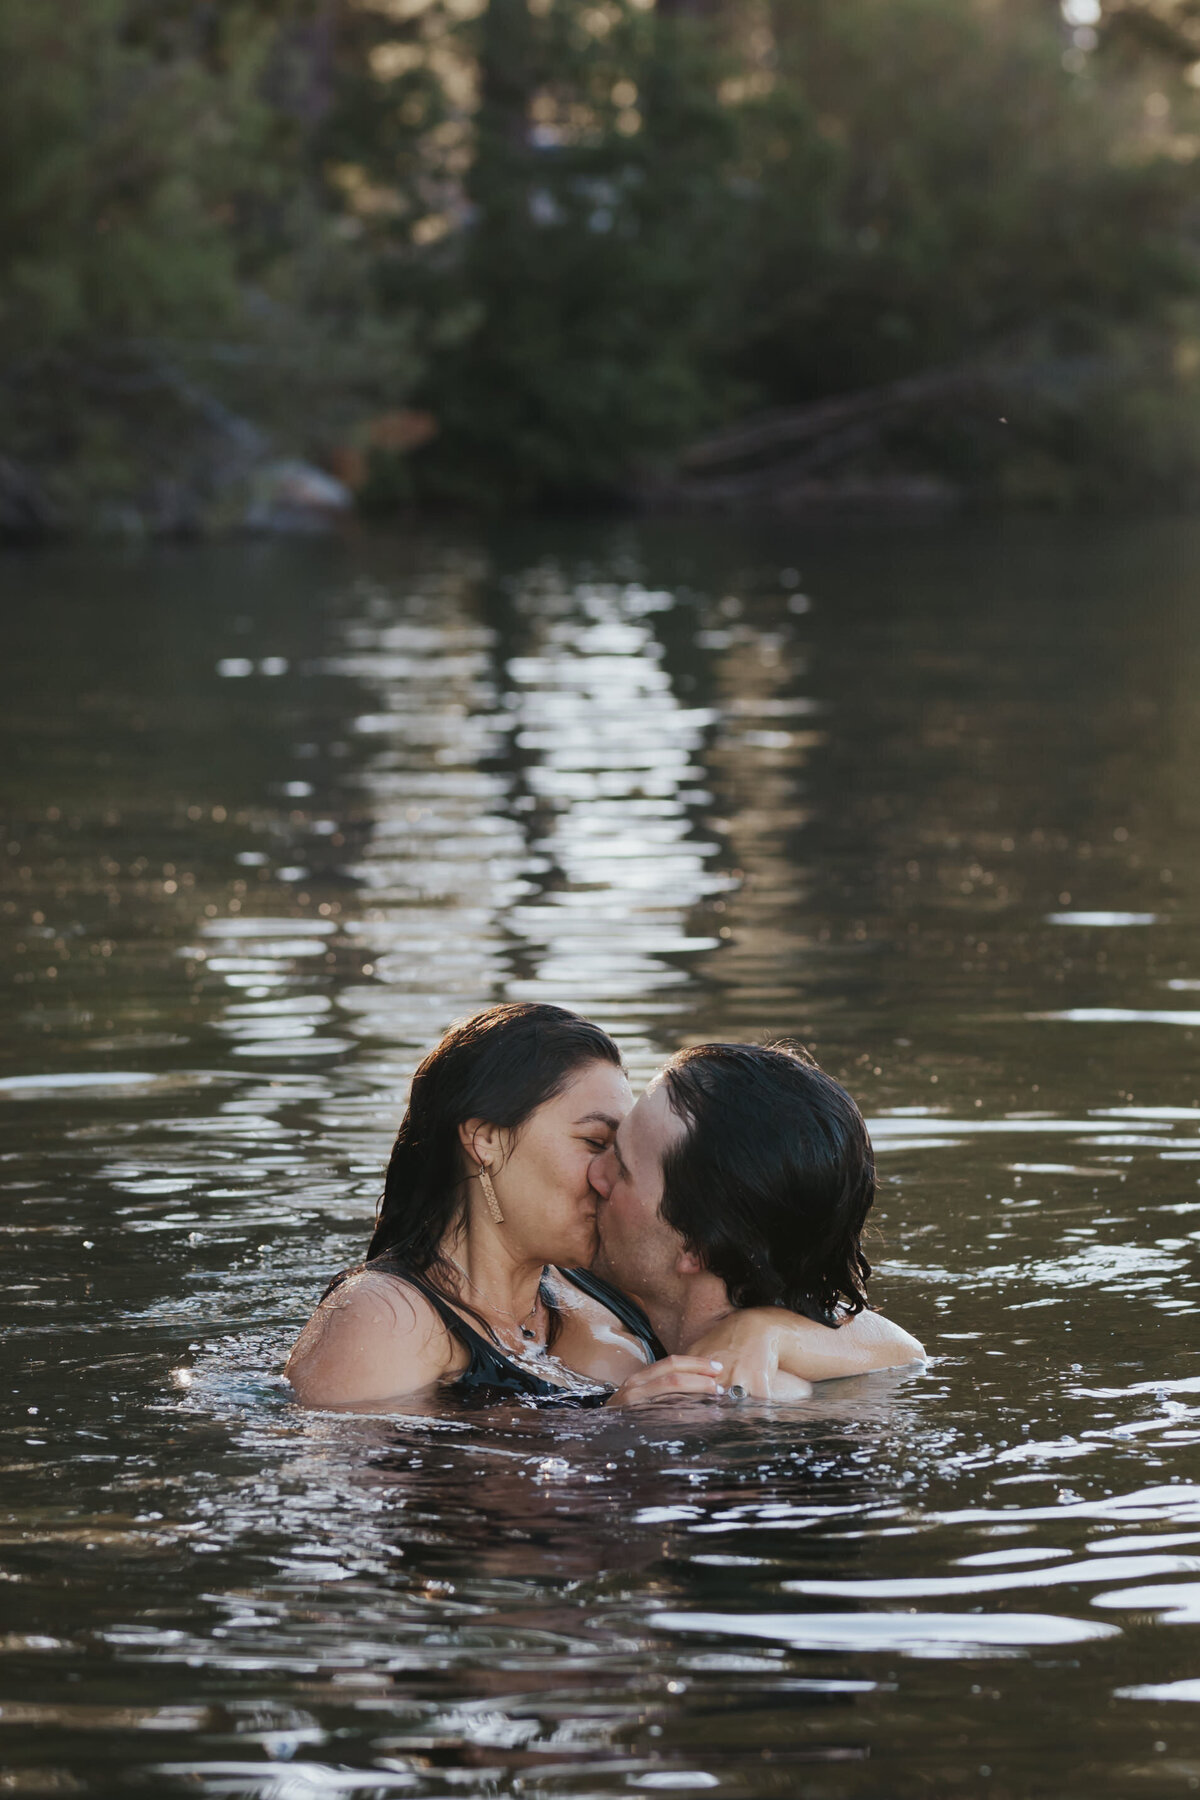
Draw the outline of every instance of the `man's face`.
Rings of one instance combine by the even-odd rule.
[[[589,1181],[600,1198],[597,1222],[599,1249],[594,1266],[597,1272],[636,1298],[664,1298],[676,1283],[678,1259],[684,1250],[684,1240],[662,1218],[659,1211],[663,1192],[663,1158],[685,1133],[686,1127],[671,1107],[665,1083],[654,1082],[625,1117],[609,1146],[593,1158],[588,1171]]]

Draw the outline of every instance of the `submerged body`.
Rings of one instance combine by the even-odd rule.
[[[646,1314],[596,1276],[589,1279],[609,1291],[604,1297],[580,1287],[581,1270],[547,1269],[541,1287],[561,1323],[552,1343],[502,1346],[444,1297],[394,1273],[368,1267],[351,1275],[322,1303],[297,1341],[285,1371],[300,1402],[318,1408],[379,1408],[444,1383],[477,1405],[509,1398],[587,1406],[629,1404],[686,1392],[718,1396],[730,1392],[770,1401],[798,1400],[811,1395],[814,1383],[901,1367],[924,1360],[924,1350],[915,1338],[876,1312],[864,1311],[832,1328],[777,1308],[720,1309],[672,1355],[667,1355]]]
[[[337,1280],[302,1331],[285,1371],[300,1402],[321,1407],[383,1407],[432,1387],[505,1366],[499,1386],[540,1398],[589,1396],[619,1404],[655,1393],[715,1391],[715,1372],[708,1357],[655,1361],[648,1328],[639,1329],[627,1301],[561,1273],[586,1269],[596,1254],[598,1196],[588,1180],[589,1167],[631,1107],[632,1097],[615,1045],[598,1029],[552,1006],[499,1007],[453,1030],[418,1069],[388,1173],[388,1186],[366,1265]]]
[[[857,1238],[874,1191],[873,1165],[861,1117],[844,1091],[797,1055],[713,1045],[685,1054],[692,1086],[714,1066],[732,1094],[739,1079],[777,1085],[760,1134],[787,1152],[747,1184],[751,1154],[737,1142],[759,1095],[753,1084],[726,1115],[735,1155],[706,1199],[702,1174],[717,1157],[704,1146],[683,1200],[665,1181],[700,1126],[673,1109],[672,1064],[634,1107],[616,1046],[596,1027],[554,1006],[497,1007],[453,1029],[418,1069],[389,1167],[383,1203],[366,1264],[335,1281],[297,1341],[285,1371],[300,1401],[318,1407],[383,1407],[441,1383],[547,1403],[624,1405],[683,1393],[793,1399],[809,1394],[812,1382],[907,1364],[924,1355],[917,1341],[865,1308],[866,1265]],[[839,1208],[837,1250],[817,1273],[834,1302],[813,1319],[789,1308],[792,1293],[808,1311],[813,1254]],[[849,1125],[807,1168],[796,1158],[815,1103],[822,1133],[842,1110]]]
[[[476,1404],[509,1399],[591,1406],[603,1405],[629,1376],[652,1365],[663,1352],[643,1312],[607,1284],[581,1270],[546,1268],[538,1288],[543,1304],[559,1326],[548,1344],[529,1339],[507,1348],[479,1329],[480,1320],[460,1309],[421,1277],[370,1266],[348,1277],[320,1307],[294,1348],[287,1372],[299,1399],[312,1406],[365,1406],[386,1401],[437,1383],[451,1383],[457,1394]]]

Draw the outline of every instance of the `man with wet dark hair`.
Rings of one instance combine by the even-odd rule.
[[[869,1309],[865,1288],[871,1271],[860,1241],[875,1192],[874,1159],[864,1121],[851,1096],[805,1053],[788,1048],[711,1043],[679,1052],[658,1075],[588,1171],[600,1199],[598,1272],[642,1303],[666,1352],[705,1355],[718,1328],[727,1389],[766,1399],[807,1394],[810,1382],[912,1363],[925,1355],[916,1339]],[[736,1355],[730,1355],[730,1325],[736,1330]]]

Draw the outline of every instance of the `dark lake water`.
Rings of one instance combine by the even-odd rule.
[[[459,537],[13,556],[0,565],[0,1245],[0,1795],[605,1797],[659,1792],[836,1800],[1171,1796],[1200,1788],[1200,934],[1200,525],[1017,522],[922,529],[593,525]],[[602,1020],[623,1042],[636,1081],[685,1041],[797,1036],[853,1089],[871,1121],[883,1176],[872,1242],[879,1302],[927,1343],[928,1371],[825,1386],[801,1406],[691,1404],[644,1413],[360,1418],[298,1412],[277,1370],[325,1279],[363,1249],[408,1072],[450,1020],[504,996],[556,999]]]

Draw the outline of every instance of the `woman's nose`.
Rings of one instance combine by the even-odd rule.
[[[611,1151],[607,1149],[593,1156],[588,1168],[588,1181],[594,1191],[603,1198],[608,1199],[612,1184],[608,1165],[611,1159]]]

